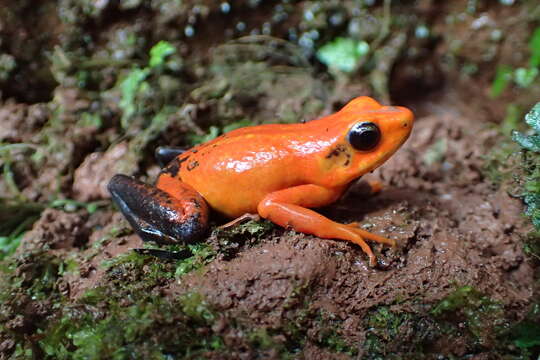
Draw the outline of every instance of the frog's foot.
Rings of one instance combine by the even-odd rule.
[[[359,245],[368,257],[370,266],[374,266],[378,263],[369,245],[364,241],[367,239],[386,244],[395,245],[395,241],[370,233],[357,227],[357,223],[349,224],[343,224],[335,222],[307,208],[310,207],[319,207],[334,202],[341,194],[344,188],[326,188],[316,185],[302,185],[270,193],[258,204],[258,211],[261,216],[283,227],[291,227],[297,231],[312,234],[321,238],[338,239],[349,241]]]
[[[357,222],[353,222],[348,224],[342,224],[348,227],[353,231],[355,232],[363,238],[380,243],[389,245],[393,247],[397,247],[396,241],[393,239],[386,238],[369,232],[359,228],[360,224]]]
[[[227,223],[218,227],[220,229],[226,229],[240,224],[246,221],[247,220],[251,220],[256,221],[260,220],[260,216],[257,214],[246,213]]]
[[[107,185],[112,198],[135,231],[143,241],[152,241],[162,244],[176,244],[181,241],[189,243],[197,240],[205,233],[208,219],[208,209],[203,197],[190,187],[175,179],[168,177],[170,181],[164,181],[164,186],[155,187],[124,175],[115,175]]]
[[[190,250],[186,249],[178,251],[170,251],[157,249],[137,248],[133,250],[140,255],[146,255],[155,257],[160,259],[167,260],[182,260],[187,258],[193,256],[193,254]]]
[[[159,166],[162,168],[166,166],[168,164],[175,158],[179,155],[183,154],[186,150],[182,148],[172,147],[163,147],[159,146],[161,147],[156,148],[155,153],[156,154],[154,154]]]

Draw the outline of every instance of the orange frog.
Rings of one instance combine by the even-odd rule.
[[[344,193],[350,183],[384,163],[408,139],[413,123],[413,114],[408,108],[381,105],[370,97],[357,97],[336,113],[307,123],[289,124],[268,124],[237,129],[208,142],[184,151],[172,148],[159,148],[155,156],[164,166],[154,187],[124,175],[115,175],[107,186],[113,199],[136,232],[143,240],[169,244],[196,241],[204,235],[208,225],[209,207],[231,219],[247,214],[257,214],[279,225],[322,238],[347,240],[359,245],[368,256],[370,265],[376,265],[376,259],[365,239],[394,246],[395,241],[362,230],[355,224],[343,224],[335,222],[310,209],[325,206],[334,202]]]

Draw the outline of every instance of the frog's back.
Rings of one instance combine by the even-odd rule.
[[[174,175],[197,190],[214,209],[232,217],[248,212],[256,212],[257,203],[270,192],[305,183],[305,168],[310,166],[310,162],[302,158],[301,153],[295,150],[295,146],[300,146],[310,139],[308,134],[302,132],[303,124],[284,125],[279,123],[238,129],[202,145],[197,146],[178,157],[168,166],[174,168]]]

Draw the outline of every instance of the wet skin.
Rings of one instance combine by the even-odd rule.
[[[163,243],[195,242],[206,233],[210,208],[230,218],[236,218],[246,214],[257,214],[279,225],[319,237],[346,240],[359,245],[368,256],[371,267],[376,264],[376,259],[365,239],[394,246],[396,242],[362,230],[355,224],[342,224],[332,221],[310,209],[328,205],[339,199],[350,183],[384,163],[408,139],[413,123],[413,113],[404,107],[382,106],[370,97],[360,97],[353,100],[337,113],[303,124],[271,124],[241,128],[185,151],[171,148],[159,149],[156,153],[159,161],[166,164],[153,187],[123,174],[112,177],[108,187],[113,199],[142,240]]]

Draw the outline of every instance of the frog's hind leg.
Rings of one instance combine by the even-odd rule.
[[[208,221],[208,207],[201,195],[188,185],[183,183],[179,180],[166,175],[160,176],[168,179],[164,181],[158,181],[157,188],[125,175],[115,175],[107,185],[112,198],[135,231],[144,241],[153,241],[163,244],[173,244],[181,242],[189,243],[199,240],[205,233]]]

